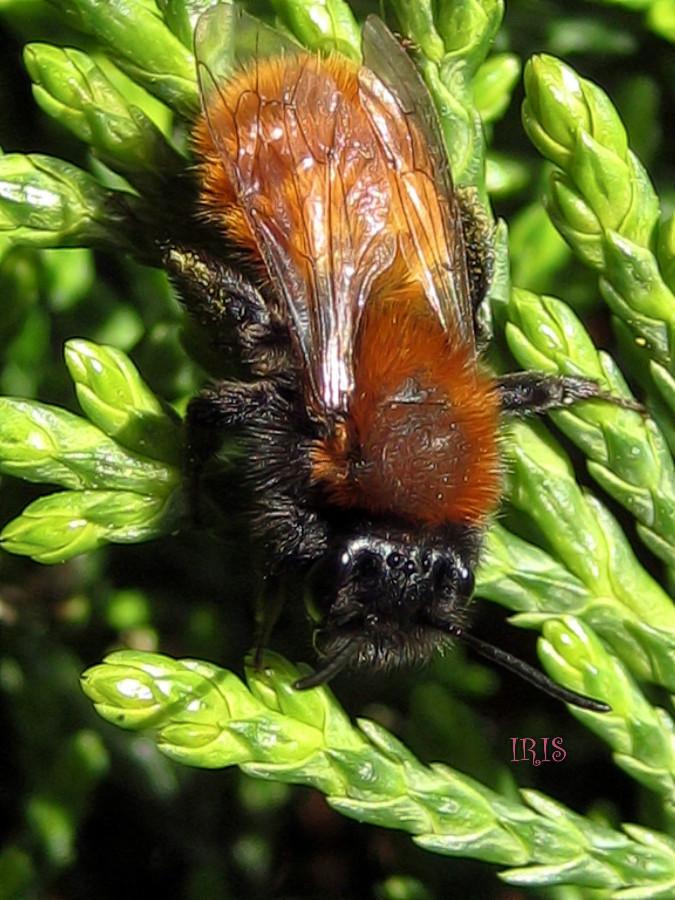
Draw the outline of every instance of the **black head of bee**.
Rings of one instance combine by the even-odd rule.
[[[327,679],[347,664],[379,670],[429,661],[446,635],[452,635],[466,619],[466,610],[474,590],[474,571],[478,537],[468,527],[451,539],[422,541],[405,531],[361,534],[340,539],[314,568],[309,579],[310,604],[317,623],[315,645],[325,664],[310,680],[304,679],[300,686],[307,687]]]

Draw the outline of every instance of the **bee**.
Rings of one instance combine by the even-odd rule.
[[[310,53],[270,31],[231,4],[220,4],[201,15],[195,36],[203,109],[194,131],[201,219],[218,233],[222,248],[200,251],[171,247],[166,261],[184,302],[201,323],[216,332],[232,328],[247,380],[216,381],[190,402],[186,418],[186,460],[193,487],[226,432],[236,430],[246,451],[242,475],[252,494],[251,527],[273,584],[291,570],[307,573],[316,624],[314,643],[321,663],[317,671],[296,683],[299,689],[315,687],[349,666],[383,670],[427,661],[455,637],[563,700],[599,712],[607,705],[560,687],[532,667],[466,631],[481,542],[502,495],[501,417],[539,413],[602,394],[593,380],[523,372],[495,378],[480,362],[474,314],[487,289],[489,254],[476,240],[476,224],[454,187],[436,113],[425,86],[406,50],[377,17],[368,17],[363,29],[361,65],[341,56]],[[239,61],[236,47],[249,47],[249,59]]]

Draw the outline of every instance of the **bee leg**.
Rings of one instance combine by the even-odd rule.
[[[568,407],[581,400],[600,399],[621,407],[637,411],[644,412],[643,408],[639,403],[612,395],[602,389],[595,380],[578,376],[555,376],[533,371],[508,373],[497,379],[497,385],[500,395],[502,410],[507,413],[523,416],[542,414],[550,410]]]
[[[184,425],[183,467],[191,516],[196,523],[201,523],[200,496],[200,485],[205,464],[213,457],[220,447],[227,431],[253,421],[264,421],[268,410],[275,406],[273,399],[277,391],[269,380],[261,380],[253,383],[223,381],[217,382],[206,388],[193,398],[188,405]]]
[[[495,262],[495,254],[493,244],[494,227],[479,199],[477,189],[470,187],[456,188],[456,196],[459,206],[468,280],[470,303],[475,316],[480,305],[486,296],[494,272]],[[480,330],[480,322],[476,321],[476,325]]]
[[[254,284],[241,273],[206,251],[198,251],[172,246],[163,251],[165,267],[184,305],[203,327],[218,333],[233,326],[243,347],[254,347],[258,342],[274,337],[274,327],[268,306]]]
[[[262,589],[258,599],[256,615],[257,631],[254,655],[254,665],[256,669],[262,669],[264,652],[269,644],[272,631],[278,619],[285,602],[285,596],[282,581],[276,574],[271,573],[265,576]]]

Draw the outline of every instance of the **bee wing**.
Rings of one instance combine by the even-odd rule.
[[[447,332],[471,345],[475,343],[461,215],[453,184],[443,137],[434,105],[424,82],[405,49],[378,17],[369,15],[363,29],[362,50],[365,66],[360,72],[361,98],[393,171],[400,204],[407,223],[409,238],[402,248],[412,267],[423,272],[425,296]]]
[[[200,15],[195,28],[194,43],[200,86],[203,98],[208,101],[221,84],[253,58],[267,58],[288,52],[295,53],[302,49],[298,44],[268,27],[233,3],[226,1],[216,2]]]
[[[308,376],[311,404],[321,416],[328,410],[347,411],[354,384],[352,354],[359,319],[374,280],[390,267],[397,251],[397,238],[387,230],[390,183],[377,138],[361,123],[360,146],[355,150],[353,109],[337,84],[319,89],[315,71],[324,64],[230,4],[217,4],[200,17],[194,36],[205,116],[211,137],[277,293],[283,301],[291,324],[291,335],[298,348]],[[279,66],[284,78],[281,91],[269,98],[256,77],[245,98],[229,106],[221,86],[248,62],[288,54],[293,58],[303,53],[303,65]],[[284,136],[269,135],[270,116]]]
[[[423,289],[429,305],[449,335],[471,346],[473,337],[461,223],[438,124],[425,86],[401,46],[378,19],[369,19],[364,30],[364,56],[368,67],[354,68],[345,61],[319,60],[230,4],[218,4],[199,18],[195,43],[205,115],[213,145],[289,322],[290,331],[307,374],[308,402],[320,416],[332,410],[347,412],[354,387],[353,352],[360,319],[377,277],[387,272],[399,253]],[[227,90],[243,69],[247,72],[239,93]],[[347,96],[341,82],[358,91],[359,105]],[[275,57],[273,80],[264,58]]]

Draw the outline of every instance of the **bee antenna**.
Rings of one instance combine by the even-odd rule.
[[[360,648],[362,641],[361,636],[355,635],[350,638],[337,654],[333,657],[322,667],[295,682],[294,688],[298,690],[307,690],[326,683],[333,678],[346,667]]]
[[[555,682],[539,670],[513,655],[466,632],[459,626],[454,625],[449,629],[451,633],[484,657],[498,664],[521,677],[546,693],[564,702],[590,711],[602,713],[610,712],[611,708],[608,704],[572,690],[563,687]]]

